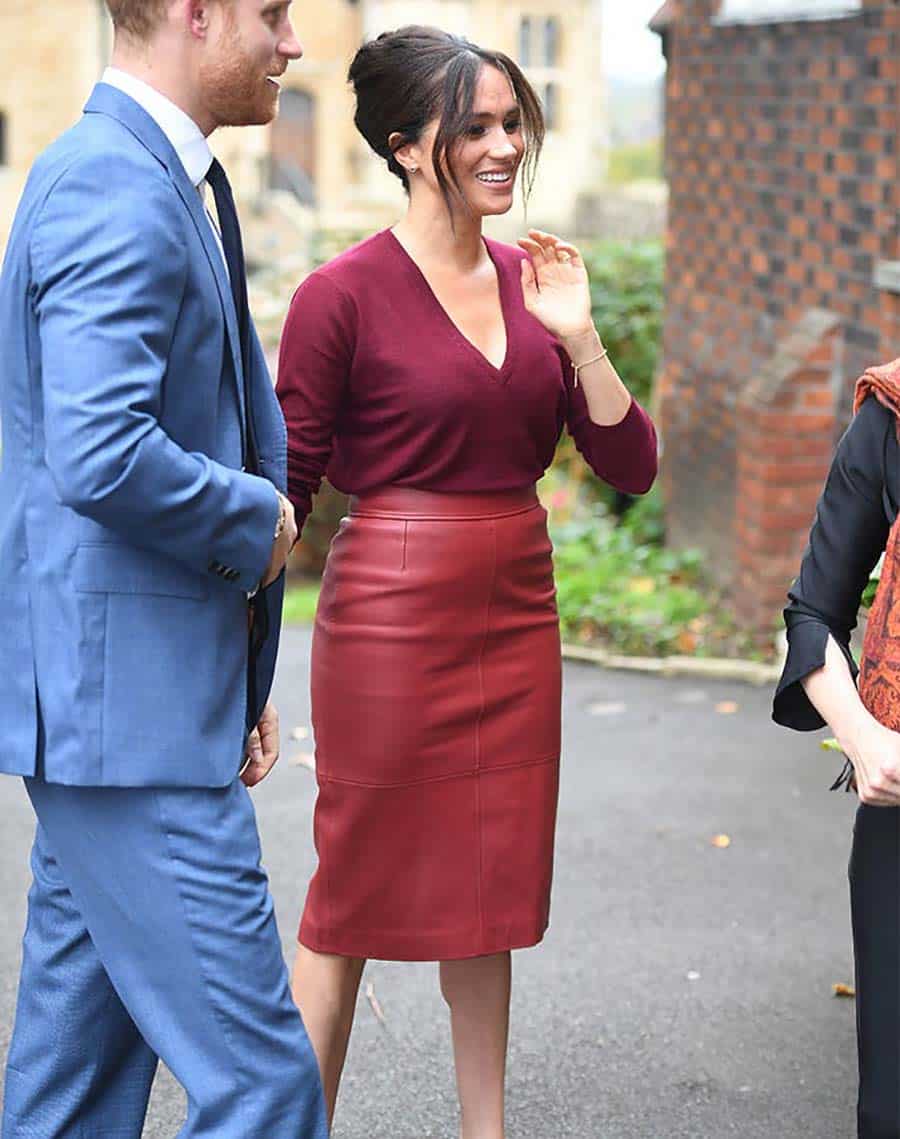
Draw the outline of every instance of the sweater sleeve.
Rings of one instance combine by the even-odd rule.
[[[894,417],[872,397],[865,402],[840,441],[820,500],[798,577],[790,588],[785,617],[789,647],[785,666],[774,697],[773,720],[795,730],[815,730],[826,725],[809,700],[801,682],[808,674],[823,666],[829,633],[841,647],[853,676],[858,672],[849,647],[863,589],[885,545],[890,524],[885,510],[885,457],[889,447],[891,461],[897,462]]]
[[[566,425],[576,447],[596,475],[618,490],[630,494],[645,494],[651,487],[656,478],[658,463],[657,435],[651,417],[634,397],[623,419],[612,425],[598,425],[591,420],[583,389],[574,385],[574,373],[564,349],[560,346],[558,352],[567,400]]]
[[[318,491],[332,454],[334,433],[347,387],[356,344],[356,308],[351,298],[323,272],[313,272],[298,288],[291,303],[281,340],[276,390],[286,420],[288,439],[288,494],[294,506],[298,527],[302,526],[311,509],[313,495]]]

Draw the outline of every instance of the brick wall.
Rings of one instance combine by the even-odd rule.
[[[896,0],[869,0],[860,16],[841,20],[725,26],[713,23],[719,0],[669,0],[654,25],[663,32],[669,64],[667,83],[667,167],[670,186],[666,319],[659,405],[664,444],[663,481],[672,542],[706,549],[714,575],[731,590],[743,622],[763,635],[771,631],[801,553],[836,436],[848,419],[854,380],[866,366],[900,355],[900,296],[875,280],[884,263],[899,261],[898,79],[900,75],[900,6]]]

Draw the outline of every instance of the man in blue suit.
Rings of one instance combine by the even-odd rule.
[[[2,1139],[138,1139],[159,1057],[187,1090],[188,1116],[181,1139],[324,1139],[326,1126],[316,1061],[290,994],[248,791],[278,758],[278,717],[266,701],[272,678],[284,567],[296,530],[285,487],[285,430],[248,311],[240,231],[227,179],[205,141],[217,126],[268,122],[277,111],[277,76],[300,54],[285,0],[107,0],[117,31],[112,65],[94,91],[81,121],[38,159],[24,192],[0,276],[0,411],[3,433],[0,488],[0,771],[23,776],[38,818],[18,1006],[5,1081]]]

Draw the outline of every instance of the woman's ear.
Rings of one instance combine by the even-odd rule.
[[[403,141],[403,135],[399,132],[392,132],[387,140],[396,161],[410,174],[416,173],[421,165],[421,158],[418,145],[415,143]]]

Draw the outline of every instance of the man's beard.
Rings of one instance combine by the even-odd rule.
[[[202,67],[199,77],[203,87],[205,104],[219,126],[261,125],[271,121],[277,113],[278,91],[274,86],[245,55],[237,30],[232,29],[219,59]]]

